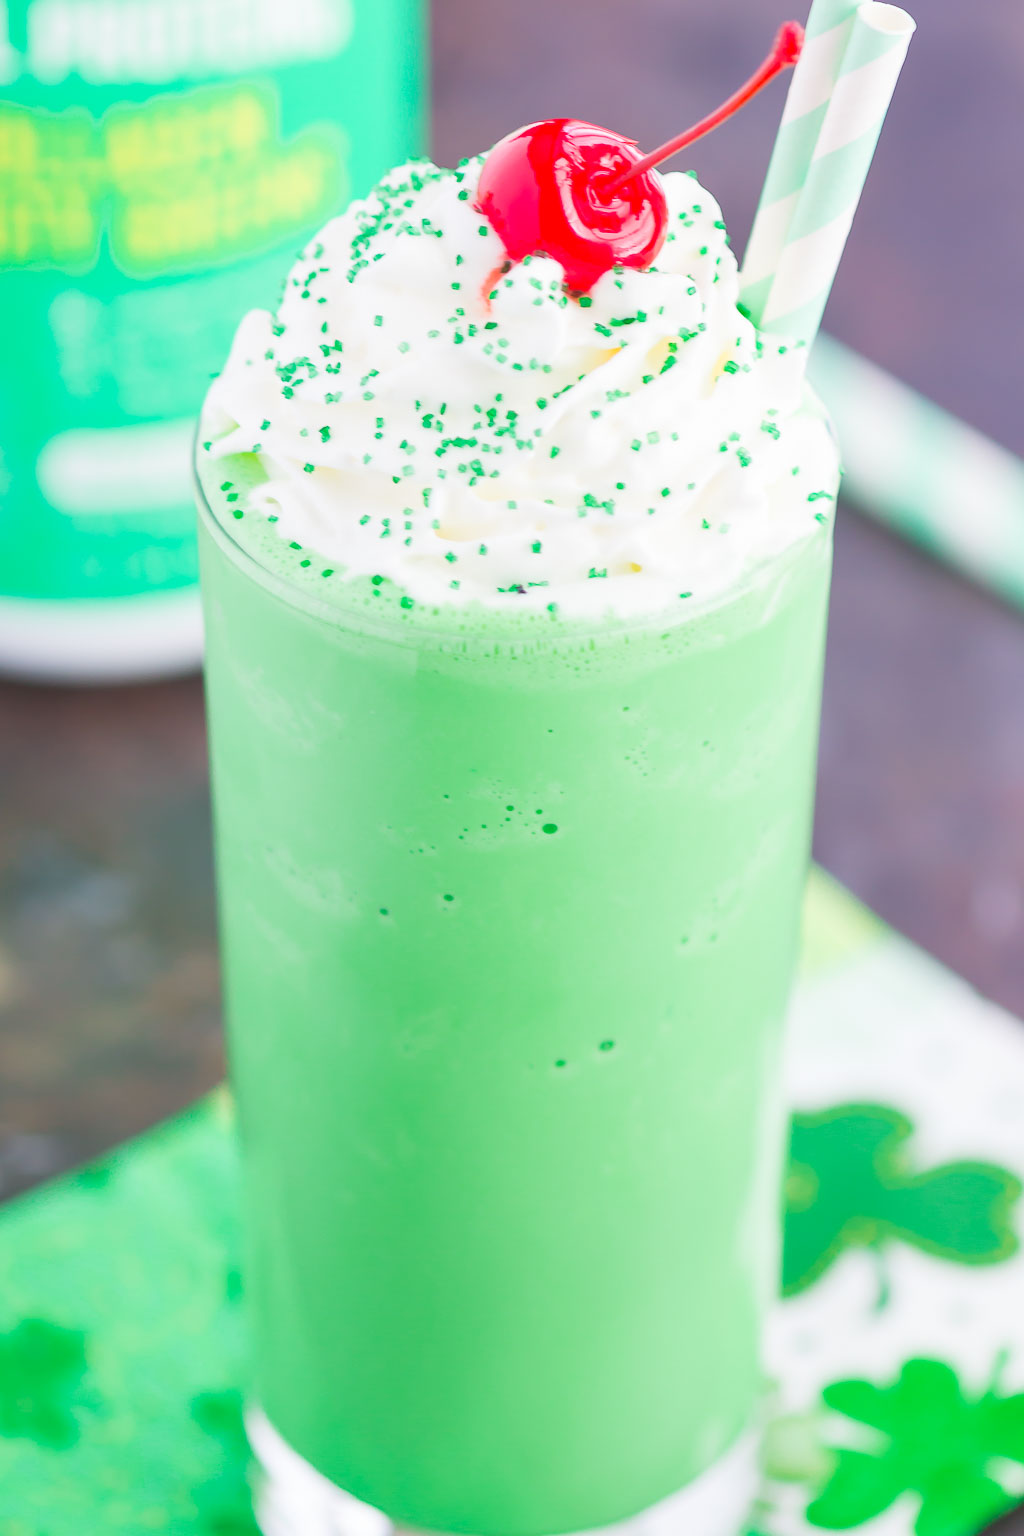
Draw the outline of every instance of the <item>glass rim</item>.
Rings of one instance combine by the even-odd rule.
[[[376,612],[358,601],[335,601],[322,597],[296,579],[261,562],[225,522],[212,505],[199,466],[203,449],[201,417],[193,438],[190,471],[199,520],[235,565],[250,579],[290,607],[339,629],[357,631],[370,637],[415,647],[422,644],[467,646],[475,642],[534,650],[655,632],[695,631],[702,621],[764,590],[772,580],[800,564],[825,538],[831,547],[835,524],[835,503],[830,521],[787,544],[726,588],[685,609],[664,607],[620,617],[608,612],[580,615],[534,609],[516,614],[475,601],[445,609],[440,603],[418,600],[413,608],[396,613],[390,607]],[[828,416],[809,384],[806,388],[827,422]]]

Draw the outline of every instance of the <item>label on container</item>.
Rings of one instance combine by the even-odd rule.
[[[195,416],[210,376],[222,366],[237,322],[248,307],[274,304],[289,258],[321,223],[386,169],[420,149],[421,0],[9,0],[0,2],[0,595],[102,599],[189,586],[197,577],[189,458]]]

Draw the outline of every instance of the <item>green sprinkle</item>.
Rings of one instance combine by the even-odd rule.
[[[309,474],[313,473],[315,469],[315,465],[312,463],[306,463],[303,467],[305,472]]]

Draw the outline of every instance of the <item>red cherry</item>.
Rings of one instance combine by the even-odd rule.
[[[531,124],[507,136],[494,147],[481,169],[476,206],[500,236],[510,261],[518,262],[535,252],[551,256],[563,266],[567,288],[574,293],[586,293],[605,272],[617,265],[640,268],[652,265],[666,237],[668,215],[664,189],[653,167],[724,122],[781,71],[797,62],[803,42],[803,29],[794,21],[781,28],[771,54],[755,75],[718,110],[649,155],[641,155],[634,141],[584,121],[561,118]],[[490,278],[485,289],[485,300],[494,284]]]
[[[668,210],[659,178],[649,175],[631,179],[611,194],[606,188],[615,174],[630,169],[642,159],[635,142],[586,122],[572,119],[556,119],[528,125],[500,141],[487,157],[479,178],[477,206],[499,235],[512,262],[539,251],[557,260],[564,268],[567,287],[574,292],[587,292],[601,275],[616,264],[644,268],[653,262],[665,238]]]

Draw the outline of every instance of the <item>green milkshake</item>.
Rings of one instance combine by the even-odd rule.
[[[776,1283],[782,1122],[778,1058],[808,852],[837,464],[829,429],[803,391],[799,362],[736,311],[736,271],[716,203],[689,175],[665,176],[669,235],[651,267],[610,269],[582,299],[567,294],[559,263],[539,255],[511,264],[475,205],[479,160],[451,171],[406,166],[324,231],[293,271],[278,316],[250,315],[207,406],[198,458],[211,736],[231,1058],[243,1133],[258,1444],[272,1463],[275,1531],[336,1489],[339,1527],[359,1516],[470,1536],[547,1536],[621,1522],[676,1494],[682,1526],[709,1536],[738,1529],[750,1487],[761,1384],[759,1331]]]

